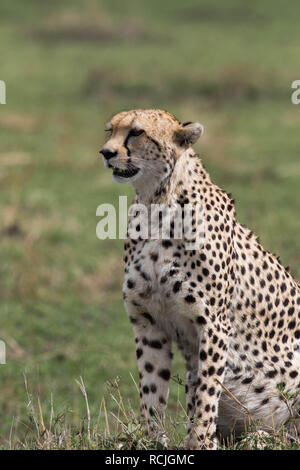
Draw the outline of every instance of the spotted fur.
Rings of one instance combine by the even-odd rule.
[[[177,343],[186,361],[186,396],[189,421],[186,447],[190,449],[214,449],[217,445],[217,433],[224,437],[244,432],[250,416],[264,430],[268,431],[285,423],[292,413],[294,417],[299,416],[299,399],[295,398],[289,408],[283,400],[279,388],[294,394],[300,388],[300,287],[275,256],[264,249],[252,232],[237,221],[233,201],[228,194],[213,183],[191,146],[201,136],[202,126],[196,123],[181,124],[168,112],[157,110],[135,110],[115,115],[108,126],[110,136],[104,147],[114,155],[105,161],[107,166],[124,171],[129,168],[132,173],[124,173],[124,177],[116,175],[117,182],[130,181],[136,190],[136,202],[149,206],[154,203],[183,205],[201,203],[203,208],[204,236],[203,247],[198,250],[187,250],[184,239],[171,239],[162,240],[126,238],[125,247],[125,276],[123,293],[125,305],[134,330],[140,382],[141,417],[154,435],[163,438],[159,423],[163,419],[168,397],[172,355],[172,342]],[[138,214],[130,219],[130,225],[140,231],[140,220]],[[195,235],[201,229],[196,226]]]

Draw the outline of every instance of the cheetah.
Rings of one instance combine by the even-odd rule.
[[[168,397],[172,357],[172,342],[176,343],[186,362],[186,400],[188,425],[185,449],[216,449],[220,437],[225,439],[233,433],[237,436],[241,435],[250,419],[263,431],[278,428],[289,420],[292,412],[294,418],[299,418],[300,398],[297,392],[300,386],[300,286],[274,255],[264,249],[252,232],[237,221],[233,200],[227,193],[212,182],[199,157],[192,148],[203,132],[202,124],[189,122],[181,123],[169,112],[158,110],[132,110],[116,114],[107,125],[108,139],[101,151],[105,167],[111,168],[115,182],[132,184],[136,192],[135,203],[149,208],[155,203],[169,207],[175,204],[183,210],[185,205],[201,205],[204,227],[203,240],[200,249],[187,249],[185,235],[178,238],[174,233],[174,221],[171,220],[170,238],[133,237],[128,233],[124,251],[125,274],[123,292],[125,306],[134,330],[140,382],[141,421],[155,439],[165,442],[162,426]],[[138,211],[129,218],[129,226],[141,231],[140,215]],[[287,406],[282,396],[282,389],[294,396],[291,406]],[[191,224],[196,235],[201,229],[195,222],[192,215]],[[296,433],[300,431],[299,420],[296,419]]]

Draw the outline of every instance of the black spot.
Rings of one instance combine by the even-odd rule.
[[[158,376],[167,381],[170,379],[170,371],[167,369],[162,369],[158,372]]]
[[[149,347],[156,349],[161,349],[162,347],[162,345],[160,341],[156,340],[152,340],[148,343]]]
[[[242,380],[242,384],[249,384],[253,381],[254,377],[253,375],[252,377],[248,377]]]
[[[291,321],[290,323],[289,321],[288,328],[290,329],[294,329],[296,325],[295,321]]]
[[[148,362],[146,362],[145,365],[145,370],[150,373],[152,372],[154,368],[152,364]]]
[[[206,360],[207,358],[207,354],[203,349],[200,353],[200,359],[202,360]]]
[[[159,398],[159,402],[162,404],[166,404],[166,402],[163,396],[160,396]]]
[[[164,240],[162,241],[162,245],[164,248],[168,248],[172,246],[172,242],[169,240]]]
[[[216,353],[214,354],[212,360],[213,358],[213,362],[217,362],[218,361],[220,356],[219,353]]]
[[[139,347],[136,351],[136,354],[138,360],[142,355],[143,353],[143,350],[140,348]]]
[[[294,311],[294,307],[290,307],[288,310],[288,314],[289,316],[293,315]]]
[[[144,318],[146,318],[152,325],[156,323],[155,322],[152,316],[146,312],[144,313],[143,314]]]
[[[188,295],[184,298],[187,303],[195,303],[196,300],[194,296],[192,295]]]
[[[181,289],[182,282],[180,281],[176,281],[173,287],[173,292],[176,293]]]
[[[274,370],[270,371],[266,373],[266,377],[273,378],[278,374],[278,372]]]

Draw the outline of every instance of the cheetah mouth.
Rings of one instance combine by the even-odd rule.
[[[141,171],[137,168],[131,168],[123,170],[119,168],[114,168],[113,172],[113,176],[119,178],[124,178],[128,179],[133,177],[139,173],[137,172]]]

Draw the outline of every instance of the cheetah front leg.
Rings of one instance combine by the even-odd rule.
[[[163,429],[163,424],[169,391],[169,382],[171,370],[172,353],[171,352],[171,341],[157,326],[151,315],[147,313],[143,313],[131,318],[135,334],[136,350],[140,380],[140,399],[141,419],[144,427],[154,439],[166,445],[167,441]]]
[[[228,341],[228,332],[225,327],[220,325],[216,318],[213,323],[208,318],[198,317],[198,321],[202,324],[198,326],[199,338],[199,351],[198,374],[196,384],[195,395],[194,416],[193,421],[189,426],[187,438],[185,442],[185,447],[190,450],[213,449],[217,449],[216,427],[219,401],[222,390],[222,385],[225,373],[225,366],[227,357]]]
[[[185,390],[186,394],[186,403],[187,415],[189,420],[188,427],[188,432],[189,434],[194,421],[195,407],[195,397],[198,380],[198,354],[190,353],[186,361],[186,365],[187,369]]]

